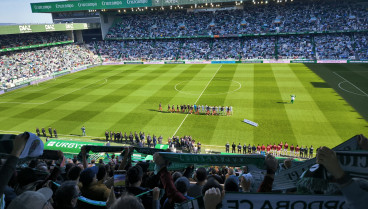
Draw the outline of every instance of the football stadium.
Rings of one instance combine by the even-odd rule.
[[[33,14],[48,14],[53,18],[51,23],[0,24],[0,209],[134,209],[213,209],[218,208],[261,209],[365,209],[368,202],[368,65],[368,2],[364,0],[72,0],[43,2],[32,1],[28,6]]]

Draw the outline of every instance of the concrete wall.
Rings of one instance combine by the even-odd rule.
[[[112,25],[114,23],[115,17],[116,16],[112,16],[107,14],[100,14],[100,22],[101,26],[102,38],[104,40],[106,35],[107,35],[109,29]]]

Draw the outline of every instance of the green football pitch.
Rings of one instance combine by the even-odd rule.
[[[368,64],[235,64],[213,65],[198,64],[194,65],[136,65],[102,66],[71,74],[43,83],[7,93],[0,96],[0,133],[16,133],[24,131],[34,132],[36,127],[56,128],[60,137],[66,139],[80,140],[103,139],[105,131],[141,132],[163,136],[166,143],[168,137],[175,135],[179,136],[190,135],[195,139],[200,141],[205,149],[219,150],[223,151],[226,143],[264,144],[286,142],[290,144],[315,147],[324,145],[332,147],[357,134],[368,134]],[[166,113],[167,105],[195,104],[212,106],[216,105],[233,106],[233,116],[213,116],[173,113]],[[259,123],[258,127],[244,123],[244,118]],[[86,128],[87,137],[80,137],[83,124]],[[290,104],[290,95],[297,95],[294,104]],[[157,111],[161,101],[164,112]]]

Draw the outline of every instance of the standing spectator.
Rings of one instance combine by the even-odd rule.
[[[304,154],[304,158],[308,158],[308,148],[306,145],[304,149],[303,148]]]
[[[55,199],[54,205],[54,209],[75,209],[77,205],[77,201],[81,194],[78,186],[76,181],[64,181],[56,191],[54,201]]]
[[[82,135],[85,136],[86,136],[85,127],[84,125],[81,129],[82,131]]]
[[[313,158],[313,151],[314,149],[312,145],[311,146],[309,149],[309,158]]]
[[[142,167],[139,165],[137,165],[130,168],[127,173],[127,180],[128,186],[126,187],[127,191],[135,196],[148,191],[148,189],[141,186],[143,175],[144,174],[143,171]],[[140,197],[145,208],[148,209],[152,208],[152,197],[147,195],[142,195],[144,196],[140,196]]]
[[[105,134],[106,140],[107,142],[109,138],[109,134],[107,130],[106,130]]]
[[[36,129],[37,136],[40,136],[40,131],[38,127]]]
[[[153,148],[155,148],[157,143],[157,138],[154,134],[153,136]]]
[[[42,132],[44,137],[46,137],[46,132],[44,128],[42,128]]]
[[[50,126],[48,129],[50,136],[51,139],[52,137],[52,128]]]
[[[53,209],[53,208],[50,202],[51,199],[53,194],[52,190],[49,188],[45,187],[40,189],[36,191],[28,191],[24,192],[13,200],[12,201],[8,207],[8,209],[41,209],[41,205],[43,209]]]
[[[196,197],[201,196],[201,192],[204,184],[205,184],[207,176],[207,172],[205,168],[203,167],[201,167],[197,169],[194,175],[194,178],[196,182],[196,184],[191,184],[188,190],[188,196],[192,197]]]
[[[84,169],[81,173],[80,176],[80,181],[82,185],[81,191],[83,196],[90,199],[98,201],[106,201],[110,193],[110,189],[108,189],[105,185],[99,184],[98,184],[97,180],[97,176],[99,169],[99,167],[95,166]]]
[[[55,138],[59,138],[58,137],[56,129],[53,130]]]
[[[197,146],[198,150],[198,154],[202,153],[201,152],[201,145],[200,141],[198,141]]]

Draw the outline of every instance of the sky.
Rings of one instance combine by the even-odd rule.
[[[64,0],[0,0],[0,23],[15,23],[19,24],[28,23],[52,23],[51,13],[43,14],[45,13],[32,13],[30,3],[45,2],[62,1]]]

